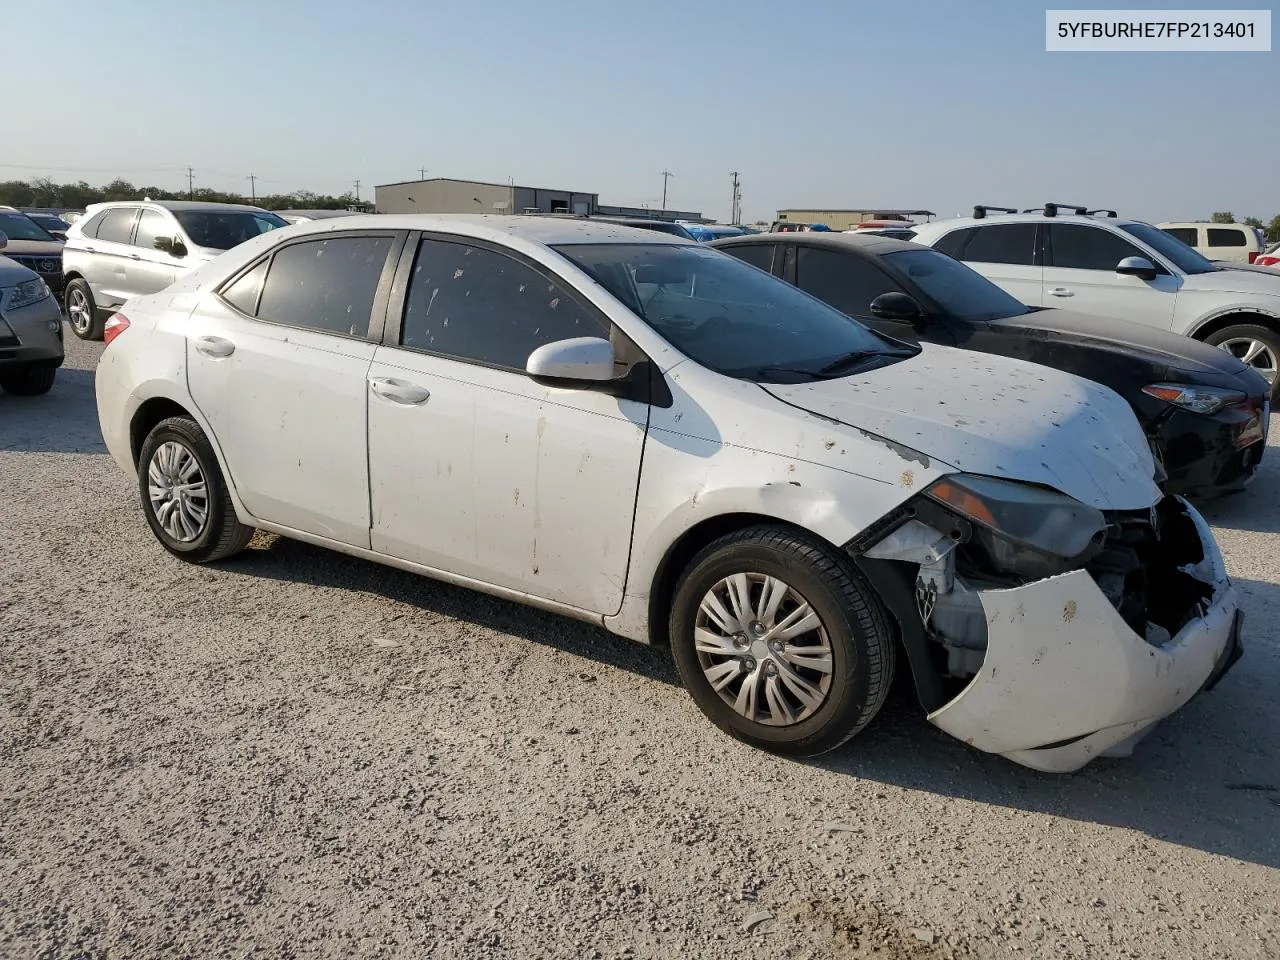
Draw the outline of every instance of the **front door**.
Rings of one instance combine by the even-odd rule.
[[[1157,263],[1160,274],[1150,280],[1115,273],[1115,267],[1126,257],[1153,258],[1143,250],[1106,228],[1084,224],[1054,224],[1049,226],[1044,273],[1044,305],[1142,323],[1162,329],[1172,327],[1175,303],[1182,282]]]
[[[385,304],[392,269],[388,257],[398,240],[393,233],[329,234],[284,245],[219,291],[205,294],[188,321],[188,383],[193,399],[211,427],[240,500],[255,518],[356,546],[369,546],[369,492],[366,453],[367,433],[366,376],[376,348],[369,333],[376,302]]]
[[[125,266],[127,286],[135,297],[154,293],[174,282],[182,261],[170,253],[156,248],[156,240],[160,237],[176,239],[178,235],[177,223],[167,214],[153,208],[142,208],[138,219],[129,259]]]
[[[627,571],[635,501],[649,405],[595,391],[540,386],[523,372],[528,355],[540,345],[575,336],[610,337],[609,321],[543,268],[482,244],[427,237],[420,242],[400,318],[389,319],[390,345],[378,349],[368,373],[368,422],[373,550],[441,570],[603,615],[619,610]]]

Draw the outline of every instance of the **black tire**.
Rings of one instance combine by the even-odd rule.
[[[812,756],[836,749],[862,730],[880,710],[888,693],[896,666],[896,643],[887,612],[872,589],[851,562],[823,542],[796,529],[778,525],[761,525],[729,534],[711,543],[691,560],[674,592],[669,625],[672,650],[682,682],[704,714],[716,725],[739,740],[774,753],[796,757]],[[776,577],[795,590],[819,617],[830,645],[831,669],[826,697],[810,714],[785,725],[772,725],[742,715],[715,690],[706,675],[693,639],[700,605],[707,592],[736,572]],[[729,696],[747,680],[728,685]]]
[[[138,460],[138,479],[143,511],[155,536],[170,553],[188,562],[203,564],[227,558],[244,550],[255,532],[254,528],[241,524],[237,517],[215,455],[207,438],[200,426],[188,416],[167,418],[152,429],[143,443]],[[179,539],[165,529],[150,496],[149,469],[158,450],[168,443],[175,443],[194,458],[204,479],[206,515],[197,535],[188,540]]]
[[[105,319],[100,316],[90,287],[84,279],[76,278],[68,283],[64,292],[64,305],[67,312],[69,324],[74,334],[82,340],[93,341],[102,339]],[[76,312],[72,312],[73,304],[76,305]]]
[[[1268,327],[1256,324],[1238,324],[1218,330],[1207,337],[1205,342],[1214,346],[1219,346],[1231,340],[1252,340],[1264,344],[1273,364],[1280,359],[1280,333]],[[1280,402],[1280,376],[1273,381],[1271,397],[1273,403]],[[1235,351],[1230,351],[1235,355],[1239,354]],[[1256,358],[1254,364],[1258,363]]]
[[[52,388],[56,377],[56,368],[48,367],[44,368],[28,369],[0,373],[0,389],[14,396],[33,396],[45,394]]]

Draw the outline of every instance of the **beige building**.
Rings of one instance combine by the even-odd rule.
[[[833,230],[845,230],[853,228],[858,224],[869,220],[892,219],[912,220],[918,217],[932,218],[935,214],[927,210],[889,209],[808,209],[791,208],[777,210],[778,221],[821,224]]]
[[[375,186],[375,202],[378,212],[392,214],[415,213],[472,213],[503,214],[531,212],[592,214],[598,206],[598,195],[583,191],[569,191],[443,178],[428,179]]]

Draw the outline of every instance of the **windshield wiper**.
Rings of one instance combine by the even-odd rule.
[[[880,356],[886,351],[874,350],[857,350],[844,354],[820,368],[817,372],[823,375],[830,375],[846,367],[853,365],[869,358]]]
[[[765,366],[756,368],[751,372],[756,377],[763,375],[780,374],[789,374],[803,376],[814,380],[827,379],[821,372],[807,369],[786,367],[784,366]]]

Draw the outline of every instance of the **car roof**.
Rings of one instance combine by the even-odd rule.
[[[251,205],[222,203],[210,201],[186,201],[138,199],[139,200],[107,201],[91,204],[86,207],[86,212],[96,212],[103,209],[125,206],[136,206],[144,204],[165,209],[173,212],[186,211],[230,211],[269,212],[260,207]]]
[[[914,228],[918,234],[931,234],[941,232],[947,232],[969,226],[979,226],[1004,223],[1036,223],[1045,222],[1119,226],[1143,223],[1144,222],[1126,218],[1060,214],[1049,218],[1042,213],[1018,213],[1016,214],[990,214],[981,218],[968,217],[934,221],[930,223],[922,224]]]
[[[714,241],[709,245],[716,248],[726,248],[741,245],[773,243],[847,250],[878,256],[898,251],[923,249],[921,244],[877,234],[832,232],[792,232],[726,237]]]
[[[673,234],[594,219],[530,215],[462,214],[357,214],[343,218],[330,218],[298,224],[291,228],[296,234],[345,231],[360,229],[435,231],[445,233],[457,233],[501,242],[504,237],[515,237],[545,245],[603,243],[685,244],[693,246],[693,242]]]

